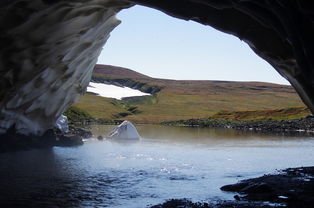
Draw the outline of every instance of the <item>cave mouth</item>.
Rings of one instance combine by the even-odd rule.
[[[290,83],[277,73],[272,66],[259,57],[243,42],[236,37],[221,32],[209,26],[206,26],[193,21],[188,21],[172,17],[157,10],[147,7],[137,5],[121,11],[116,16],[122,22],[112,33],[100,55],[97,64],[106,64],[116,66],[125,67],[155,78],[159,78],[181,80],[213,80],[236,81],[251,81],[268,82],[282,84],[288,84]]]
[[[122,22],[116,29],[112,31],[111,36],[107,42],[98,60],[98,64],[108,64],[112,66],[117,66],[129,69],[140,72],[153,78],[160,78],[180,80],[222,80],[239,79],[236,81],[244,81],[240,78],[250,82],[259,81],[270,81],[266,78],[279,75],[272,67],[259,57],[248,47],[246,43],[231,35],[220,32],[210,27],[191,21],[187,21],[172,17],[154,9],[141,6],[133,6],[133,7],[120,11],[117,16]],[[223,71],[222,75],[230,73],[228,77],[220,78],[214,78],[216,73]],[[256,109],[271,108],[266,103],[264,106],[256,104]],[[126,113],[118,119],[128,119],[129,114]],[[276,106],[272,106],[272,108],[285,108],[288,106]],[[207,117],[197,115],[189,118],[196,118]],[[239,111],[228,108],[220,110]],[[295,106],[302,106],[302,103],[299,101]],[[252,110],[252,108],[243,108],[240,110]],[[287,81],[280,77],[280,82]],[[275,73],[265,73],[268,70]],[[254,78],[249,76],[254,72]],[[188,71],[183,78],[184,71]],[[287,97],[287,104],[291,101]],[[121,79],[129,77],[120,76]],[[114,83],[108,79],[106,82]],[[183,103],[185,98],[178,98],[181,99]],[[260,77],[263,80],[255,80]],[[247,63],[242,65],[238,62]],[[169,71],[174,71],[171,75]],[[132,85],[137,88],[137,84]],[[270,87],[268,91],[273,91]],[[143,20],[142,16],[147,17]],[[127,87],[133,86],[128,84]],[[222,62],[230,62],[226,64]],[[269,103],[274,102],[270,100]]]
[[[313,62],[312,53],[314,47],[310,43],[314,32],[313,24],[312,6],[296,0],[283,4],[279,1],[216,1],[200,0],[174,1],[138,0],[127,1],[123,0],[95,0],[87,1],[83,0],[63,1],[22,0],[1,1],[1,23],[0,80],[1,87],[0,94],[1,99],[0,108],[0,133],[5,132],[13,126],[18,133],[40,135],[53,125],[57,118],[83,94],[91,78],[91,74],[103,46],[106,42],[110,33],[120,22],[114,16],[121,10],[138,4],[157,9],[171,16],[186,20],[192,20],[205,25],[210,25],[221,31],[238,37],[246,43],[258,55],[269,63],[284,77],[291,83],[307,106],[314,112]]]

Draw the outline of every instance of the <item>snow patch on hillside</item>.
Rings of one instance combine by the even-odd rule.
[[[138,90],[136,90],[126,87],[121,87],[107,84],[90,82],[88,87],[87,88],[87,92],[89,92],[97,94],[99,96],[103,97],[114,98],[120,100],[125,97],[142,96],[147,95],[151,95],[148,93],[144,93]]]

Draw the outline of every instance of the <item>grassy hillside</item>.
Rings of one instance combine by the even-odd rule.
[[[166,121],[217,116],[235,118],[240,118],[244,113],[250,119],[254,119],[262,115],[257,112],[267,112],[265,110],[269,110],[276,111],[280,109],[297,107],[305,110],[303,111],[294,111],[288,116],[282,115],[290,111],[285,111],[278,117],[287,118],[292,117],[296,118],[305,116],[308,112],[296,93],[291,86],[259,82],[240,82],[218,81],[202,81],[180,80],[155,79],[128,69],[118,67],[102,65],[97,65],[94,70],[93,79],[99,82],[111,83],[126,86],[146,92],[152,93],[152,96],[138,97],[129,98],[118,101],[114,99],[101,97],[89,94],[84,95],[75,106],[88,112],[92,116],[97,118],[114,119],[126,119],[138,123],[158,123]]]
[[[210,117],[216,119],[239,120],[248,120],[246,121],[255,120],[289,120],[296,119],[308,116],[310,113],[309,109],[305,107],[289,107],[291,108],[275,109],[251,110],[252,111],[222,111]]]

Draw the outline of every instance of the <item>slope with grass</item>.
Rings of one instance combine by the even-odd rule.
[[[256,112],[260,111],[262,115],[264,110],[276,110],[295,107],[304,109],[304,111],[293,110],[289,115],[289,110],[285,111],[278,117],[287,118],[291,117],[295,118],[302,117],[309,113],[300,99],[291,86],[259,82],[210,81],[202,80],[198,81],[190,80],[179,80],[157,79],[138,73],[129,69],[119,67],[104,65],[96,65],[94,71],[92,81],[125,86],[147,92],[153,95],[140,97],[125,98],[120,101],[114,99],[101,97],[90,94],[83,96],[75,106],[86,111],[95,118],[114,119],[126,119],[138,123],[160,123],[165,121],[184,120],[194,118],[206,118],[212,116],[224,116],[232,117],[231,114],[235,117],[243,111],[252,112],[243,114],[250,114],[250,120],[261,115]],[[239,113],[231,113],[235,111]]]

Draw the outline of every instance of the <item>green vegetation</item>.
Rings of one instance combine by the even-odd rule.
[[[187,80],[183,81],[160,79],[155,79],[141,74],[128,69],[110,66],[96,66],[92,79],[108,83],[126,85],[135,89],[139,89],[143,91],[150,91],[153,95],[149,96],[125,98],[122,100],[118,100],[110,98],[105,98],[87,93],[73,106],[89,113],[91,117],[108,121],[113,121],[117,119],[129,120],[136,123],[148,123],[155,124],[163,122],[179,120],[186,120],[194,118],[207,118],[227,120],[264,120],[271,119],[275,120],[301,118],[307,116],[310,112],[308,111],[291,86],[257,82],[237,82],[215,81],[191,81]]]
[[[109,119],[113,119],[117,118],[114,115],[124,111],[124,109],[112,103],[116,102],[115,101],[115,99],[109,98],[105,98],[98,96],[96,96],[91,94],[87,94],[82,97],[81,98],[78,103],[74,104],[73,106],[88,112],[94,118]]]
[[[85,123],[90,121],[93,120],[92,116],[86,111],[74,106],[72,106],[63,114],[68,117],[68,120],[70,124],[75,124],[82,123],[82,126]]]
[[[209,126],[214,127],[226,127],[229,125],[238,125],[257,122],[284,121],[304,118],[308,116],[310,112],[307,108],[303,107],[291,107],[293,108],[275,109],[265,110],[243,111],[232,111],[234,112],[227,111],[223,111],[219,112],[208,118],[191,119],[162,122],[161,124],[165,125],[176,126],[196,126],[205,127]]]
[[[85,126],[92,123],[103,124],[118,124],[122,122],[121,120],[112,119],[104,118],[93,117],[86,111],[75,106],[71,106],[64,114],[68,119],[70,125],[79,126]]]
[[[249,121],[256,120],[260,121],[267,120],[279,121],[280,120],[291,120],[296,119],[303,118],[309,115],[310,113],[309,109],[305,107],[289,107],[291,108],[275,109],[260,110],[242,111],[221,111],[211,117],[211,118],[216,119],[240,120],[245,120]]]
[[[217,119],[209,118],[202,118],[200,119],[195,119],[181,120],[173,121],[161,122],[162,125],[173,126],[180,126],[197,127],[224,127],[228,125],[229,124],[239,124],[243,122],[239,120]]]
[[[123,101],[133,105],[145,105],[156,104],[158,100],[156,96],[147,95],[145,96],[141,96],[127,97],[122,99]]]

